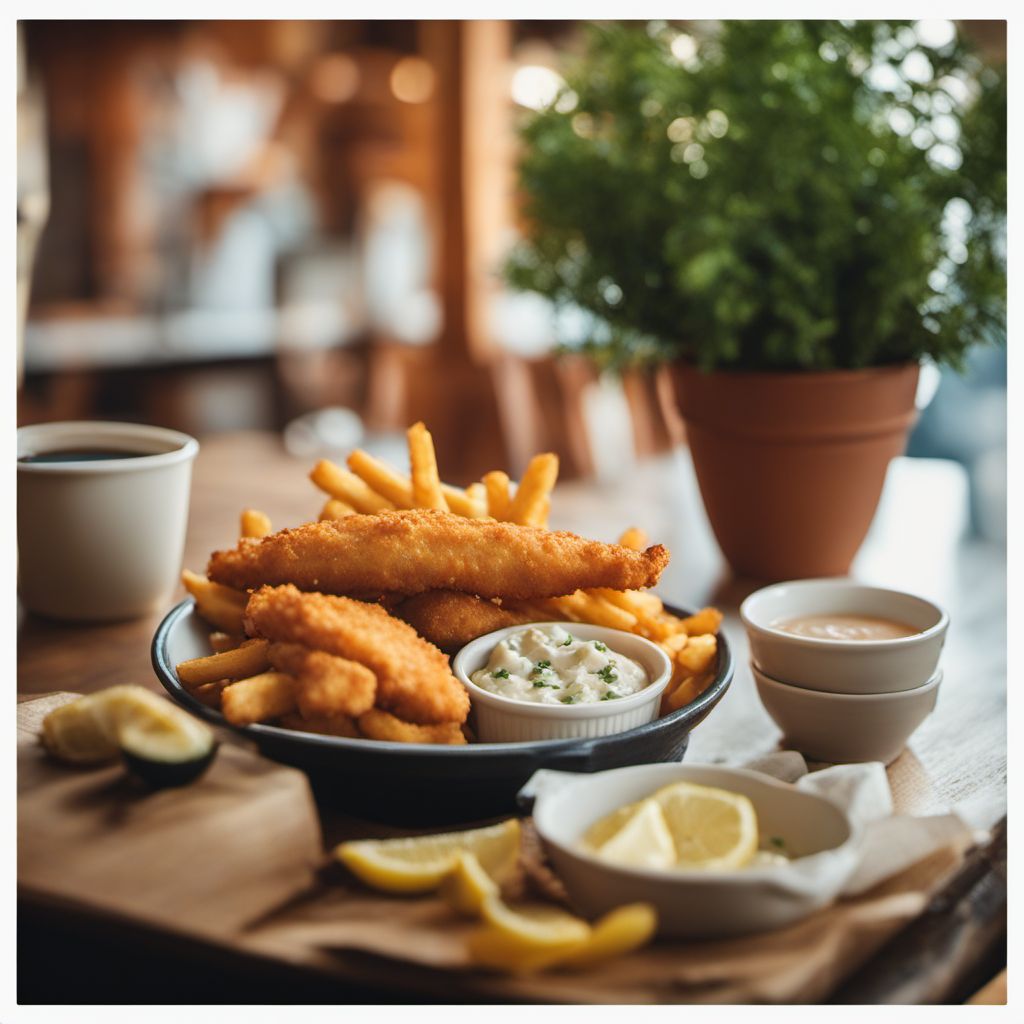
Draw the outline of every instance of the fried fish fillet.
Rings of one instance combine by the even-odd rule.
[[[301,714],[307,717],[346,715],[354,718],[373,707],[377,688],[376,676],[365,665],[295,643],[272,643],[267,650],[267,657],[273,667],[296,678],[296,700]]]
[[[456,590],[486,598],[505,597],[524,600],[565,595],[584,588],[606,587],[618,590],[642,589],[656,584],[670,557],[660,544],[639,552],[620,546],[585,539],[574,534],[486,519],[471,519],[437,510],[405,510],[348,516],[341,520],[311,523],[257,540],[245,540],[232,550],[214,553],[209,564],[209,579],[241,589],[291,583],[303,590],[339,594],[396,593],[410,595],[429,590]]]
[[[465,721],[470,706],[467,692],[450,671],[447,656],[415,633],[411,626],[389,615],[383,608],[344,597],[302,592],[294,586],[264,587],[250,597],[245,613],[246,632],[280,643],[296,644],[364,665],[376,678],[376,705],[409,722],[424,725]]]
[[[437,590],[424,592],[406,599],[394,608],[393,614],[409,623],[418,634],[445,651],[452,653],[474,639],[492,631],[530,621],[530,616],[524,612],[508,610],[492,602],[473,595],[455,591]]]

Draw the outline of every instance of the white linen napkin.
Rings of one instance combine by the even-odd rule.
[[[840,889],[840,895],[853,895],[867,890],[922,860],[937,850],[953,843],[967,844],[981,839],[957,811],[935,816],[893,814],[893,800],[884,765],[874,762],[837,765],[810,773],[802,755],[794,751],[781,751],[748,763],[744,767],[794,784],[797,788],[825,797],[842,808],[860,833],[859,854],[855,868]],[[827,851],[805,860],[829,859]],[[802,861],[797,859],[792,866],[798,869]]]

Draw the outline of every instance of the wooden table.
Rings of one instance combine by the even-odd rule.
[[[978,826],[992,826],[1006,814],[1006,550],[967,535],[967,477],[955,463],[903,459],[893,463],[877,519],[852,573],[864,581],[914,591],[946,607],[952,619],[942,663],[945,673],[937,708],[888,772],[899,810],[931,814],[954,805],[966,808]],[[632,468],[612,481],[565,484],[556,491],[551,525],[609,541],[628,525],[639,525],[672,550],[673,558],[659,589],[663,598],[684,606],[719,605],[727,614],[724,627],[736,653],[737,675],[727,698],[693,734],[688,760],[739,764],[777,748],[780,734],[759,703],[747,663],[747,644],[736,613],[739,601],[757,585],[729,578],[707,524],[687,453],[682,452]],[[204,442],[195,469],[185,565],[202,571],[211,550],[233,544],[242,507],[261,508],[279,528],[314,518],[323,498],[305,476],[310,466],[287,455],[272,434],[219,435]],[[129,681],[159,689],[149,662],[149,643],[160,616],[111,625],[69,627],[19,613],[18,689],[20,694],[65,690],[86,692]]]

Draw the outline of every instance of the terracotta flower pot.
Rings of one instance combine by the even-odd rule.
[[[767,580],[846,574],[873,518],[890,460],[904,450],[908,431],[914,420],[918,364],[857,370],[796,373],[703,372],[684,365],[674,367],[673,378],[705,507],[722,552],[737,575]]]

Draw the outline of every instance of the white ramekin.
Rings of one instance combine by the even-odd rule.
[[[935,707],[942,678],[941,669],[923,685],[904,691],[870,694],[846,694],[818,691],[791,685],[769,677],[752,664],[752,669],[761,702],[784,734],[786,744],[814,760],[832,763],[875,761],[889,764],[902,752],[908,739]]]
[[[650,722],[657,717],[661,696],[671,677],[672,665],[664,651],[650,640],[622,631],[588,624],[564,622],[547,622],[513,626],[492,632],[469,642],[454,658],[453,671],[470,693],[478,739],[482,742],[517,742],[605,736],[625,731]],[[551,627],[555,625],[563,627],[575,637],[605,642],[609,649],[640,663],[651,682],[637,693],[612,701],[573,705],[551,705],[519,701],[484,690],[472,682],[471,675],[486,665],[495,646],[509,635],[531,628]]]
[[[939,606],[911,594],[863,584],[842,577],[779,583],[754,592],[743,602],[740,612],[749,639],[752,662],[768,676],[802,688],[841,694],[876,694],[902,692],[922,686],[935,674],[950,619]],[[921,631],[908,637],[874,641],[822,639],[795,635],[777,628],[773,623],[800,615],[829,613],[865,615],[902,622]]]
[[[17,431],[18,458],[68,449],[108,449],[142,454],[137,457],[46,463],[18,462],[17,471],[19,593],[25,606],[34,613],[63,620],[106,621],[133,618],[159,611],[168,602],[178,582],[186,534],[192,465],[198,451],[198,442],[184,433],[148,425],[74,421],[25,426]]]

